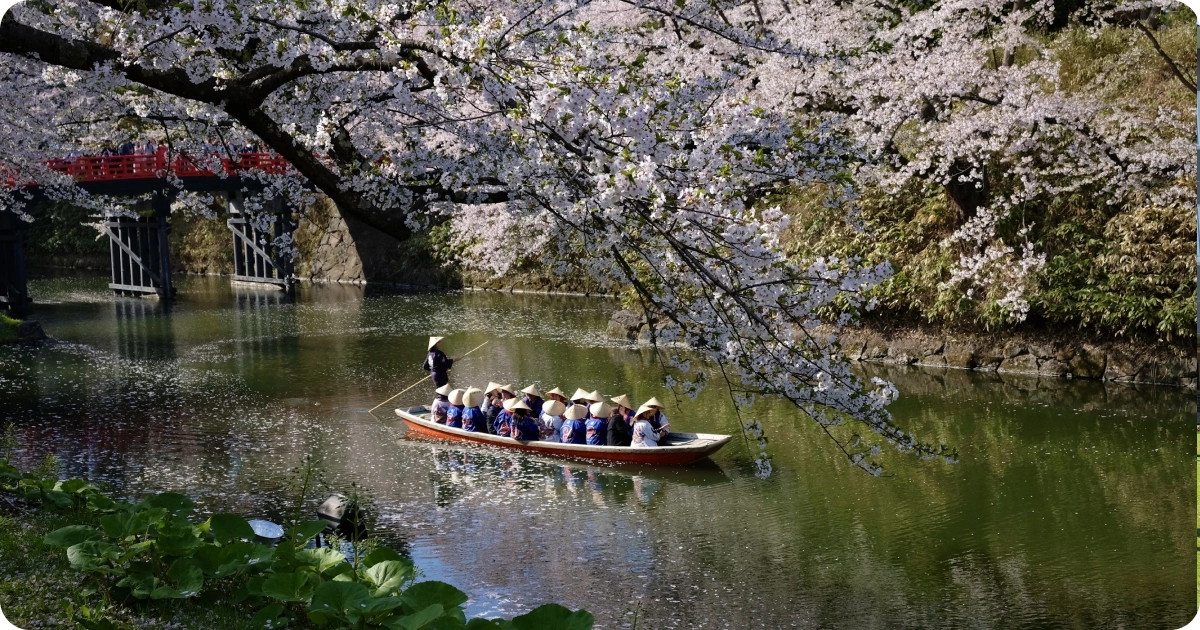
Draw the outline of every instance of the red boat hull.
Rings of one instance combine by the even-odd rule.
[[[730,436],[713,436],[709,438],[693,440],[698,443],[694,446],[685,445],[650,448],[604,447],[573,445],[539,441],[523,442],[485,433],[473,433],[452,429],[423,420],[398,409],[396,413],[401,418],[412,435],[444,441],[482,444],[560,457],[617,463],[679,466],[693,463],[707,457],[721,448],[729,441]]]

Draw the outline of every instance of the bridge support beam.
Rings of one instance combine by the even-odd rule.
[[[27,273],[25,253],[26,223],[10,212],[0,212],[0,307],[8,310],[18,317],[23,316],[30,301],[27,286]]]
[[[281,198],[275,197],[269,203],[272,220],[268,231],[261,231],[253,225],[245,209],[244,197],[242,191],[233,191],[227,194],[227,204],[230,214],[227,224],[233,236],[234,254],[234,270],[233,281],[238,282],[277,287],[284,290],[291,290],[294,285],[294,263],[291,257],[280,252],[275,242],[276,238],[294,232],[295,225],[290,212]]]
[[[164,192],[156,192],[149,202],[139,202],[136,206],[139,216],[135,218],[111,216],[105,218],[104,226],[109,237],[112,272],[110,288],[120,294],[135,295],[156,295],[164,299],[171,299],[175,292],[171,276],[168,241],[171,196]]]

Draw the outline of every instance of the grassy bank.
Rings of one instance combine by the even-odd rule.
[[[15,342],[18,338],[17,330],[20,322],[0,312],[0,343],[8,343]]]
[[[352,490],[345,512],[357,525],[330,530],[327,521],[305,519],[320,472],[308,463],[301,469],[294,507],[273,544],[260,537],[245,518],[230,513],[196,518],[190,497],[170,492],[146,496],[136,503],[115,501],[82,479],[58,480],[51,474],[58,462],[50,457],[40,471],[20,473],[5,460],[0,461],[0,601],[8,620],[21,627],[78,626],[94,630],[126,628],[311,628],[322,627],[399,630],[589,630],[594,623],[591,614],[548,603],[514,619],[467,619],[463,607],[469,596],[451,585],[437,581],[423,581],[411,560],[363,535],[370,520],[370,503]]]

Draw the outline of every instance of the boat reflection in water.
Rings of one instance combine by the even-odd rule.
[[[586,495],[597,507],[639,506],[653,508],[665,485],[706,486],[730,483],[730,479],[721,467],[709,460],[684,468],[668,468],[632,465],[609,466],[576,462],[567,462],[530,455],[502,453],[490,448],[464,448],[422,443],[420,448],[428,448],[432,462],[429,474],[438,507],[448,507],[462,497],[465,489],[474,486],[502,487],[525,494],[541,490],[549,499],[565,494],[575,496]],[[418,446],[401,439],[399,443],[414,447]]]

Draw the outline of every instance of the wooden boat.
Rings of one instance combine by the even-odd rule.
[[[482,432],[470,432],[432,422],[429,410],[424,407],[415,407],[407,409],[396,409],[395,413],[415,435],[442,440],[484,444],[555,456],[608,462],[659,465],[686,465],[702,459],[716,452],[732,439],[730,435],[686,433],[670,433],[664,442],[656,447],[637,447],[596,446],[534,441],[526,442]]]

